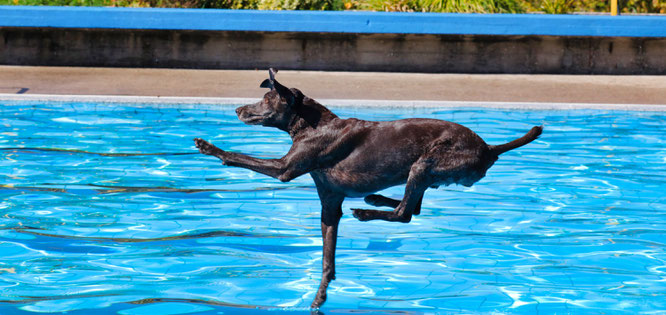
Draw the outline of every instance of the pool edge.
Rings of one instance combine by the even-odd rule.
[[[318,99],[320,103],[327,106],[340,107],[363,107],[386,108],[449,108],[464,107],[510,109],[531,110],[568,110],[587,109],[610,110],[643,111],[666,111],[666,104],[615,104],[591,103],[528,102],[461,101],[401,100],[353,99]],[[44,94],[6,94],[0,93],[0,100],[7,101],[38,101],[61,102],[84,102],[117,103],[170,104],[195,104],[218,105],[231,105],[253,103],[261,98],[217,97],[195,97],[151,96],[101,95],[66,95]]]

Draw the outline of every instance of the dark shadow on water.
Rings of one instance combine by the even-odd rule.
[[[419,312],[391,309],[327,309],[325,306],[324,309],[311,309],[306,307],[298,308],[293,308],[277,307],[261,305],[250,305],[238,304],[215,301],[194,299],[164,298],[151,298],[130,302],[128,304],[136,304],[173,303],[200,304],[208,306],[212,306],[217,309],[195,314],[218,314],[222,311],[226,314],[298,314],[325,315],[327,311],[332,314],[401,314],[413,315],[424,314]]]
[[[194,155],[201,154],[198,152],[177,152],[139,153],[115,153],[93,152],[83,150],[73,149],[47,148],[15,147],[8,148],[0,148],[0,151],[18,151],[15,153],[32,153],[29,151],[47,152],[51,152],[69,154],[86,154],[102,156],[113,157],[119,157],[142,156],[167,156],[190,155]]]
[[[70,193],[79,195],[100,194],[129,193],[143,193],[147,192],[168,193],[183,193],[188,194],[212,192],[220,192],[239,193],[246,192],[269,191],[287,190],[296,189],[314,189],[313,186],[283,186],[257,187],[250,189],[200,189],[154,186],[149,187],[135,186],[116,186],[110,185],[88,184],[82,183],[74,185],[85,187],[86,186],[93,187],[90,189],[78,189],[49,187],[19,186],[0,184],[0,190],[27,191],[44,191],[60,193]],[[66,187],[68,184],[39,183],[40,186],[57,186]]]
[[[23,227],[21,228],[11,228],[16,232],[37,236],[73,240],[78,240],[94,242],[107,242],[130,243],[155,242],[162,241],[169,241],[194,239],[218,237],[248,237],[271,238],[275,238],[278,236],[272,235],[263,235],[219,230],[193,234],[178,235],[155,238],[129,238],[107,237],[90,237],[66,235],[59,235],[39,232],[34,229],[27,229]]]
[[[329,309],[325,307],[321,309],[311,309],[307,307],[290,308],[261,305],[239,304],[212,300],[177,298],[147,298],[133,301],[115,303],[103,308],[70,310],[62,311],[48,311],[49,314],[83,315],[96,314],[114,314],[129,315],[153,313],[165,310],[175,304],[183,310],[176,314],[188,314],[193,313],[200,315],[237,314],[241,315],[256,314],[307,314],[311,315],[340,314],[370,314],[374,315],[385,314],[400,314],[413,315],[424,314],[424,312],[394,309]],[[35,314],[35,312],[21,309],[22,307],[45,301],[72,300],[117,296],[120,294],[81,294],[76,296],[71,295],[42,297],[25,297],[20,300],[0,300],[0,314],[7,315],[22,315]],[[187,306],[191,306],[191,311],[186,310]]]

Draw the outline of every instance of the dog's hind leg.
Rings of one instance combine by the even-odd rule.
[[[359,209],[352,209],[354,217],[362,221],[377,220],[394,221],[406,223],[410,222],[418,207],[420,213],[420,206],[424,192],[430,185],[426,181],[426,173],[427,167],[423,164],[418,163],[414,165],[410,171],[410,173],[405,190],[405,194],[402,200],[393,211],[386,211]]]
[[[373,194],[365,197],[364,200],[367,204],[377,207],[389,207],[394,208],[398,207],[401,201],[387,197],[377,194]],[[414,215],[418,215],[420,214],[423,197],[422,195],[416,207],[413,212]]]
[[[398,200],[386,197],[382,195],[376,194],[372,194],[367,196],[364,198],[365,203],[377,207],[388,207],[395,208],[400,204],[400,200]]]
[[[330,282],[335,279],[335,254],[339,222],[342,215],[342,211],[341,207],[344,197],[331,194],[323,191],[318,186],[318,190],[322,205],[321,222],[321,227],[323,242],[322,273],[322,278],[315,298],[311,305],[313,309],[319,308],[327,299],[327,289]]]

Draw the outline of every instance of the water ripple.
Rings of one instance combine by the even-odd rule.
[[[226,149],[264,158],[276,158],[286,153],[292,143],[286,134],[267,128],[242,125],[231,107],[207,106],[162,107],[127,104],[48,103],[17,102],[0,106],[0,314],[47,312],[142,314],[147,313],[307,313],[321,273],[320,205],[314,184],[307,175],[286,184],[247,170],[222,166],[219,160],[198,154],[191,138],[202,137]],[[665,114],[659,113],[585,110],[567,111],[514,111],[460,108],[440,110],[335,109],[342,117],[387,120],[419,116],[450,120],[469,126],[491,144],[503,143],[520,135],[534,125],[546,125],[543,137],[529,145],[503,155],[484,179],[471,188],[452,186],[426,192],[422,213],[408,225],[385,222],[357,222],[347,209],[366,206],[361,199],[349,199],[344,203],[337,258],[337,280],[332,282],[324,312],[339,313],[657,313],[666,309],[666,201]],[[393,187],[381,193],[399,199],[404,187]]]

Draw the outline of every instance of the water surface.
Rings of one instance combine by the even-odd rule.
[[[274,129],[244,125],[236,118],[232,107],[193,105],[171,106],[114,104],[9,102],[0,108],[0,314],[31,314],[37,312],[77,314],[172,314],[307,313],[321,275],[321,247],[318,198],[312,181],[307,175],[286,183],[246,170],[222,166],[219,160],[198,154],[191,139],[201,136],[224,149],[274,159],[286,153],[291,143],[287,134]],[[453,186],[427,190],[421,215],[408,224],[356,221],[348,209],[367,206],[359,199],[346,199],[338,243],[337,278],[331,285],[324,313],[392,312],[423,313],[666,313],[666,144],[666,113],[586,110],[565,111],[527,111],[460,108],[455,109],[333,109],[340,116],[377,120],[422,117],[450,120],[470,127],[490,144],[500,144],[521,136],[534,125],[545,124],[544,136],[529,145],[502,155],[483,180],[471,187]],[[383,191],[386,195],[401,199],[403,186]]]

